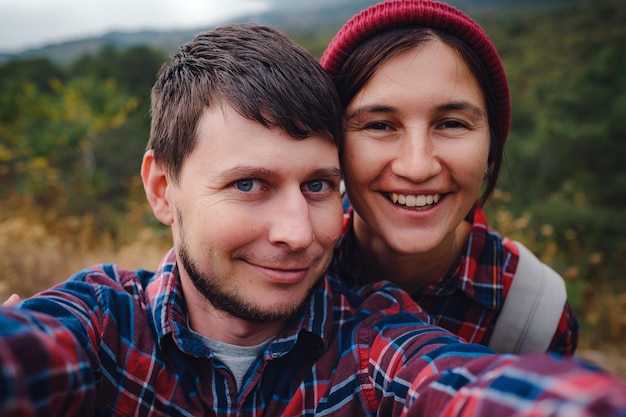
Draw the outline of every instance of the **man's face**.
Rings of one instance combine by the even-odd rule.
[[[229,106],[216,106],[206,110],[199,122],[197,146],[182,166],[178,183],[168,182],[166,197],[172,209],[171,223],[182,279],[192,281],[196,290],[217,308],[233,316],[254,322],[267,322],[290,317],[299,309],[313,285],[324,273],[341,230],[342,209],[339,191],[340,173],[337,150],[328,136],[316,135],[303,140],[295,140],[279,129],[270,129],[242,117]]]

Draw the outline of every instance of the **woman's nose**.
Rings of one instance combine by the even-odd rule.
[[[434,176],[441,170],[441,166],[433,139],[429,137],[428,133],[418,129],[412,129],[406,131],[402,136],[400,145],[397,149],[397,153],[394,158],[391,164],[391,170],[396,175],[407,179],[413,182],[423,182]]]

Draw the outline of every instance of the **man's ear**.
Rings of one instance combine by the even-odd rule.
[[[169,178],[166,174],[166,170],[154,160],[153,150],[149,150],[144,155],[141,170],[141,175],[146,196],[149,203],[155,216],[159,221],[168,226],[173,223],[173,206],[169,200],[167,190],[170,185]]]

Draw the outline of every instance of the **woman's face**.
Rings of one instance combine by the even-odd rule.
[[[344,154],[345,182],[348,194],[355,211],[355,230],[359,241],[382,245],[398,253],[423,253],[452,244],[456,227],[461,223],[478,197],[488,164],[489,140],[489,126],[484,96],[478,83],[468,67],[455,50],[441,41],[434,40],[389,59],[382,65],[349,104],[346,112],[347,124]]]

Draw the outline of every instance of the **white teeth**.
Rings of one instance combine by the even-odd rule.
[[[440,194],[428,195],[406,195],[394,193],[390,193],[390,197],[393,203],[406,206],[407,207],[424,207],[428,205],[436,204],[440,199]]]

